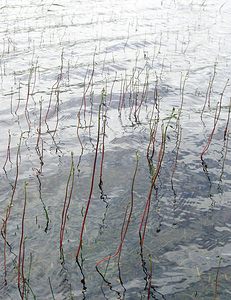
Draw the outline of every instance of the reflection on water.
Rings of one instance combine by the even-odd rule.
[[[230,97],[230,20],[231,7],[229,2],[193,0],[189,4],[182,0],[142,1],[32,1],[4,1],[0,6],[0,62],[1,100],[0,115],[1,136],[0,151],[1,165],[0,210],[1,220],[0,259],[1,299],[229,299],[231,291],[229,286],[231,259],[230,232],[231,228],[230,211]]]

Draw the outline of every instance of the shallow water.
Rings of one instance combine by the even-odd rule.
[[[229,85],[230,71],[231,30],[230,25],[231,4],[227,2],[193,0],[189,3],[183,0],[141,1],[48,1],[4,0],[0,7],[0,75],[1,93],[0,120],[1,132],[0,155],[0,212],[1,218],[0,261],[1,299],[230,299],[231,244],[230,239],[231,217],[229,118],[231,90]],[[143,245],[140,246],[139,229],[153,178],[155,182],[153,188]],[[76,257],[84,215],[89,198],[90,203],[83,232],[82,248],[76,264]],[[60,235],[64,221],[62,245],[63,257],[60,257]],[[102,259],[116,253],[116,255],[99,263]],[[128,223],[129,210],[132,217]],[[123,240],[126,224],[127,232]]]

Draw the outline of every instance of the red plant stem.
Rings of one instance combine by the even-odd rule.
[[[213,136],[216,129],[216,127],[218,123],[221,111],[222,103],[222,101],[224,93],[229,81],[229,79],[228,79],[221,94],[220,100],[219,100],[217,104],[215,113],[214,118],[214,125],[212,130],[208,138],[207,144],[204,147],[201,153],[200,157],[203,162],[203,157],[207,152],[209,148],[212,141]]]
[[[119,253],[119,258],[120,260],[120,256],[124,242],[131,219],[133,210],[134,202],[134,188],[136,176],[138,168],[138,164],[139,160],[138,153],[135,155],[137,156],[135,170],[133,176],[131,188],[131,199],[126,208],[121,231],[120,239],[120,243],[117,248],[116,252],[112,255],[110,255],[102,259],[96,263],[96,267],[97,267],[102,263],[111,259],[112,258],[116,257]],[[130,205],[130,210],[129,208]],[[128,212],[129,210],[129,214]]]
[[[149,143],[147,149],[146,156],[149,163],[153,158],[155,150],[155,147],[156,135],[159,121],[160,120],[155,118],[155,119],[152,126],[150,133],[150,138]],[[150,150],[152,144],[151,156],[150,154]]]
[[[92,70],[91,74],[90,79],[86,88],[85,87],[85,81],[87,76],[87,72],[86,75],[84,79],[84,90],[83,94],[82,101],[80,109],[81,112],[82,106],[84,106],[84,120],[86,125],[86,95],[90,87],[93,83],[93,81],[95,70],[95,61],[96,51],[96,47],[93,55]]]
[[[77,115],[77,129],[76,131],[77,137],[81,147],[81,152],[79,156],[79,161],[78,159],[77,167],[76,167],[78,172],[80,172],[80,165],[82,157],[84,150],[83,142],[81,141],[79,133],[80,123],[80,110]]]
[[[202,110],[201,115],[201,119],[203,122],[203,116],[207,102],[208,104],[208,108],[210,108],[210,104],[211,102],[210,100],[213,83],[216,75],[216,68],[217,64],[215,61],[214,66],[213,75],[211,77],[209,81],[208,87],[206,93],[205,100]]]
[[[85,225],[89,209],[93,192],[95,178],[96,166],[98,154],[99,143],[100,135],[101,111],[102,102],[99,106],[98,117],[98,129],[96,146],[95,153],[94,161],[93,166],[91,182],[90,191],[88,199],[86,208],[83,219],[80,234],[79,243],[76,254],[76,260],[78,260],[83,241],[83,235],[85,227]]]
[[[42,116],[42,101],[39,101],[40,106],[39,115],[39,122],[37,130],[37,134],[38,132],[36,147],[34,148],[39,148],[39,144],[41,136],[41,132]]]
[[[5,220],[4,218],[3,221],[1,229],[1,234],[4,240],[4,280],[6,286],[7,284],[7,276],[6,257],[6,248],[7,244],[10,248],[10,245],[7,240],[7,223],[8,223],[13,205],[14,196],[16,191],[18,181],[19,173],[19,160],[20,156],[21,142],[23,134],[23,132],[20,137],[20,139],[17,152],[16,161],[16,172],[14,184],[12,190],[12,192],[10,202],[6,210]]]
[[[35,149],[40,161],[40,169],[37,169],[37,171],[40,175],[42,173],[43,165],[44,165],[43,156],[43,139],[41,138],[41,134],[42,128],[41,130],[42,124],[42,101],[40,101],[40,107],[39,122],[37,130],[38,135],[37,136],[37,142],[35,148]],[[41,150],[39,145],[41,140]]]
[[[149,81],[148,83],[149,74],[147,72],[146,75],[145,81],[143,87],[142,95],[141,96],[141,100],[139,104],[136,108],[134,114],[135,118],[138,122],[139,119],[139,116],[143,102],[144,102],[148,92]]]
[[[5,168],[8,160],[12,165],[11,156],[10,150],[11,144],[11,136],[10,131],[9,129],[8,136],[8,142],[7,151],[6,158],[5,162],[3,166],[3,169],[6,173],[6,168]]]
[[[45,121],[46,124],[49,131],[49,127],[47,121],[51,107],[52,97],[55,90],[56,89],[58,88],[60,80],[59,75],[56,81],[53,85],[51,89],[51,94],[50,94],[48,106],[44,121]]]
[[[30,128],[31,124],[29,115],[28,106],[30,95],[30,88],[32,76],[34,68],[35,67],[31,67],[29,76],[28,78],[27,93],[25,108],[25,115],[28,126],[28,130],[30,131]]]
[[[124,96],[124,84],[123,84],[125,80],[121,79],[120,95],[120,101],[119,99],[118,110],[120,116],[121,114],[122,104],[123,100],[122,100]]]
[[[231,96],[230,98],[229,109],[228,114],[226,126],[224,132],[224,139],[225,141],[227,136],[229,124],[230,120],[231,106]]]
[[[158,156],[157,166],[154,174],[152,178],[152,182],[149,191],[148,196],[146,202],[145,208],[142,215],[141,222],[139,228],[140,241],[141,247],[143,246],[146,230],[147,223],[148,219],[151,201],[151,198],[153,190],[154,187],[161,168],[162,162],[164,157],[166,140],[166,137],[167,125],[165,129],[162,129],[162,140]]]
[[[55,82],[52,87],[47,110],[45,117],[45,122],[47,126],[47,130],[50,131],[47,121],[51,107],[52,97],[54,92],[56,95],[56,108],[55,106],[56,114],[56,126],[54,130],[54,134],[52,135],[53,139],[56,132],[58,124],[59,103],[59,87],[63,77],[63,49],[61,55],[61,60],[60,71]]]
[[[146,153],[146,157],[150,165],[151,161],[153,158],[155,150],[155,147],[156,135],[159,122],[159,104],[158,99],[157,82],[154,91],[154,101],[152,110],[150,118],[150,137],[149,142]],[[156,115],[153,122],[153,120],[155,108],[157,111],[157,117]],[[151,155],[150,156],[150,151],[152,145]]]
[[[19,245],[18,264],[18,274],[17,279],[18,285],[18,289],[20,293],[21,299],[24,299],[25,280],[24,273],[24,264],[25,252],[24,229],[24,225],[26,208],[27,196],[27,188],[26,190],[27,183],[25,183],[24,188],[25,193],[23,211],[22,215],[21,228],[21,236]],[[21,280],[22,282],[22,289],[21,286]]]
[[[103,121],[102,138],[102,153],[100,165],[100,177],[99,186],[102,187],[103,182],[102,177],[103,179],[103,167],[105,152],[105,138],[106,122],[106,116],[107,118],[106,113],[107,113],[106,108],[103,115],[102,114]]]
[[[60,251],[61,253],[63,249],[63,245],[64,233],[67,217],[68,211],[70,204],[72,196],[74,183],[74,174],[75,170],[74,168],[73,153],[71,153],[71,166],[67,182],[65,192],[65,196],[63,208],[62,213],[62,218],[60,230]],[[70,191],[69,190],[69,186],[70,186]],[[69,192],[69,196],[68,193],[68,191]],[[71,180],[71,183],[70,182]]]

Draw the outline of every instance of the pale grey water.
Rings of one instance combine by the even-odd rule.
[[[17,280],[19,247],[23,206],[25,194],[23,185],[27,182],[27,203],[24,226],[25,234],[25,278],[28,284],[24,299],[135,299],[205,299],[230,299],[231,236],[230,161],[229,130],[225,141],[224,133],[228,118],[231,93],[229,83],[224,92],[221,112],[211,144],[204,158],[208,166],[207,173],[203,171],[200,155],[213,128],[216,105],[231,73],[231,29],[230,25],[231,3],[212,0],[112,1],[49,1],[3,0],[0,4],[0,76],[1,93],[0,120],[1,135],[0,152],[0,209],[1,221],[5,218],[17,172],[17,151],[22,132],[21,147],[18,165],[19,175],[7,227],[7,240],[11,247],[6,246],[6,279],[4,268],[4,238],[0,238],[0,299],[20,299]],[[146,275],[141,261],[138,230],[151,182],[151,176],[145,153],[149,144],[155,86],[158,91],[160,122],[166,125],[173,108],[178,114],[183,93],[184,99],[180,120],[182,135],[175,173],[176,148],[178,144],[176,119],[172,120],[167,135],[165,155],[152,200],[143,252],[148,272],[152,269],[152,288],[149,297],[145,279]],[[88,198],[97,136],[97,117],[102,91],[106,91],[105,155],[103,169],[103,182],[104,200],[98,186],[102,148],[103,133],[100,137],[100,145],[93,194],[83,238],[83,271],[87,290],[83,292],[82,276],[75,260],[82,220]],[[100,269],[110,284],[105,283],[95,269],[97,261],[115,252],[119,244],[123,218],[127,204],[131,197],[132,179],[136,163],[137,149],[140,157],[134,188],[134,205],[132,217],[121,254],[121,286],[116,258],[100,265]],[[59,236],[65,191],[71,163],[71,151],[76,165],[74,188],[65,229],[64,244],[65,266],[60,265]],[[38,173],[41,163],[36,147],[40,120],[40,103],[42,103],[41,116],[41,138],[39,142],[39,150],[43,149],[43,163],[42,174]],[[148,77],[148,91],[140,107],[139,120],[134,117],[134,110],[139,108],[145,82]],[[210,108],[206,107],[201,121],[201,114],[211,79]],[[6,160],[9,133],[11,138],[10,159]],[[156,154],[161,141],[160,125],[156,140]],[[83,155],[77,133],[79,111],[81,127],[78,132],[83,148]],[[44,205],[49,217],[48,229],[46,221]],[[85,93],[86,109],[81,104]],[[121,89],[125,96],[121,104]],[[213,81],[214,65],[216,65],[216,73]],[[49,101],[51,107],[46,117]],[[173,186],[170,181],[173,173]],[[133,106],[137,98],[137,107]]]

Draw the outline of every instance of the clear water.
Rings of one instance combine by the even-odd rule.
[[[231,58],[230,20],[231,3],[212,0],[113,1],[13,0],[2,0],[0,7],[0,79],[1,89],[0,124],[1,132],[0,155],[0,209],[2,233],[0,241],[0,299],[230,299],[231,231],[231,215],[229,122]],[[164,156],[152,194],[144,244],[140,247],[139,228],[161,147],[161,124],[167,131]],[[65,226],[63,242],[64,263],[60,258],[60,232],[66,189],[72,161],[71,152],[75,168],[73,190]],[[101,276],[95,267],[100,260],[115,253],[120,243],[124,216],[131,199],[132,182],[137,161],[137,152],[139,157],[133,192],[134,200],[131,220],[120,254],[98,265]],[[93,168],[97,144],[98,126],[100,131],[98,152],[92,196],[84,230],[82,251],[79,259],[82,269],[75,261],[80,238],[80,231],[90,192]],[[148,164],[147,149],[151,138],[150,131],[154,123],[158,124],[154,145],[153,168]],[[20,240],[24,241],[24,263],[20,254]],[[10,212],[4,237],[4,223],[10,205]],[[100,170],[103,152],[102,185],[100,190]],[[26,198],[25,219],[22,223],[25,194]],[[20,296],[19,287],[23,290],[23,276],[26,290]],[[201,159],[201,155],[209,140],[209,147]],[[101,114],[99,126],[99,106]]]

